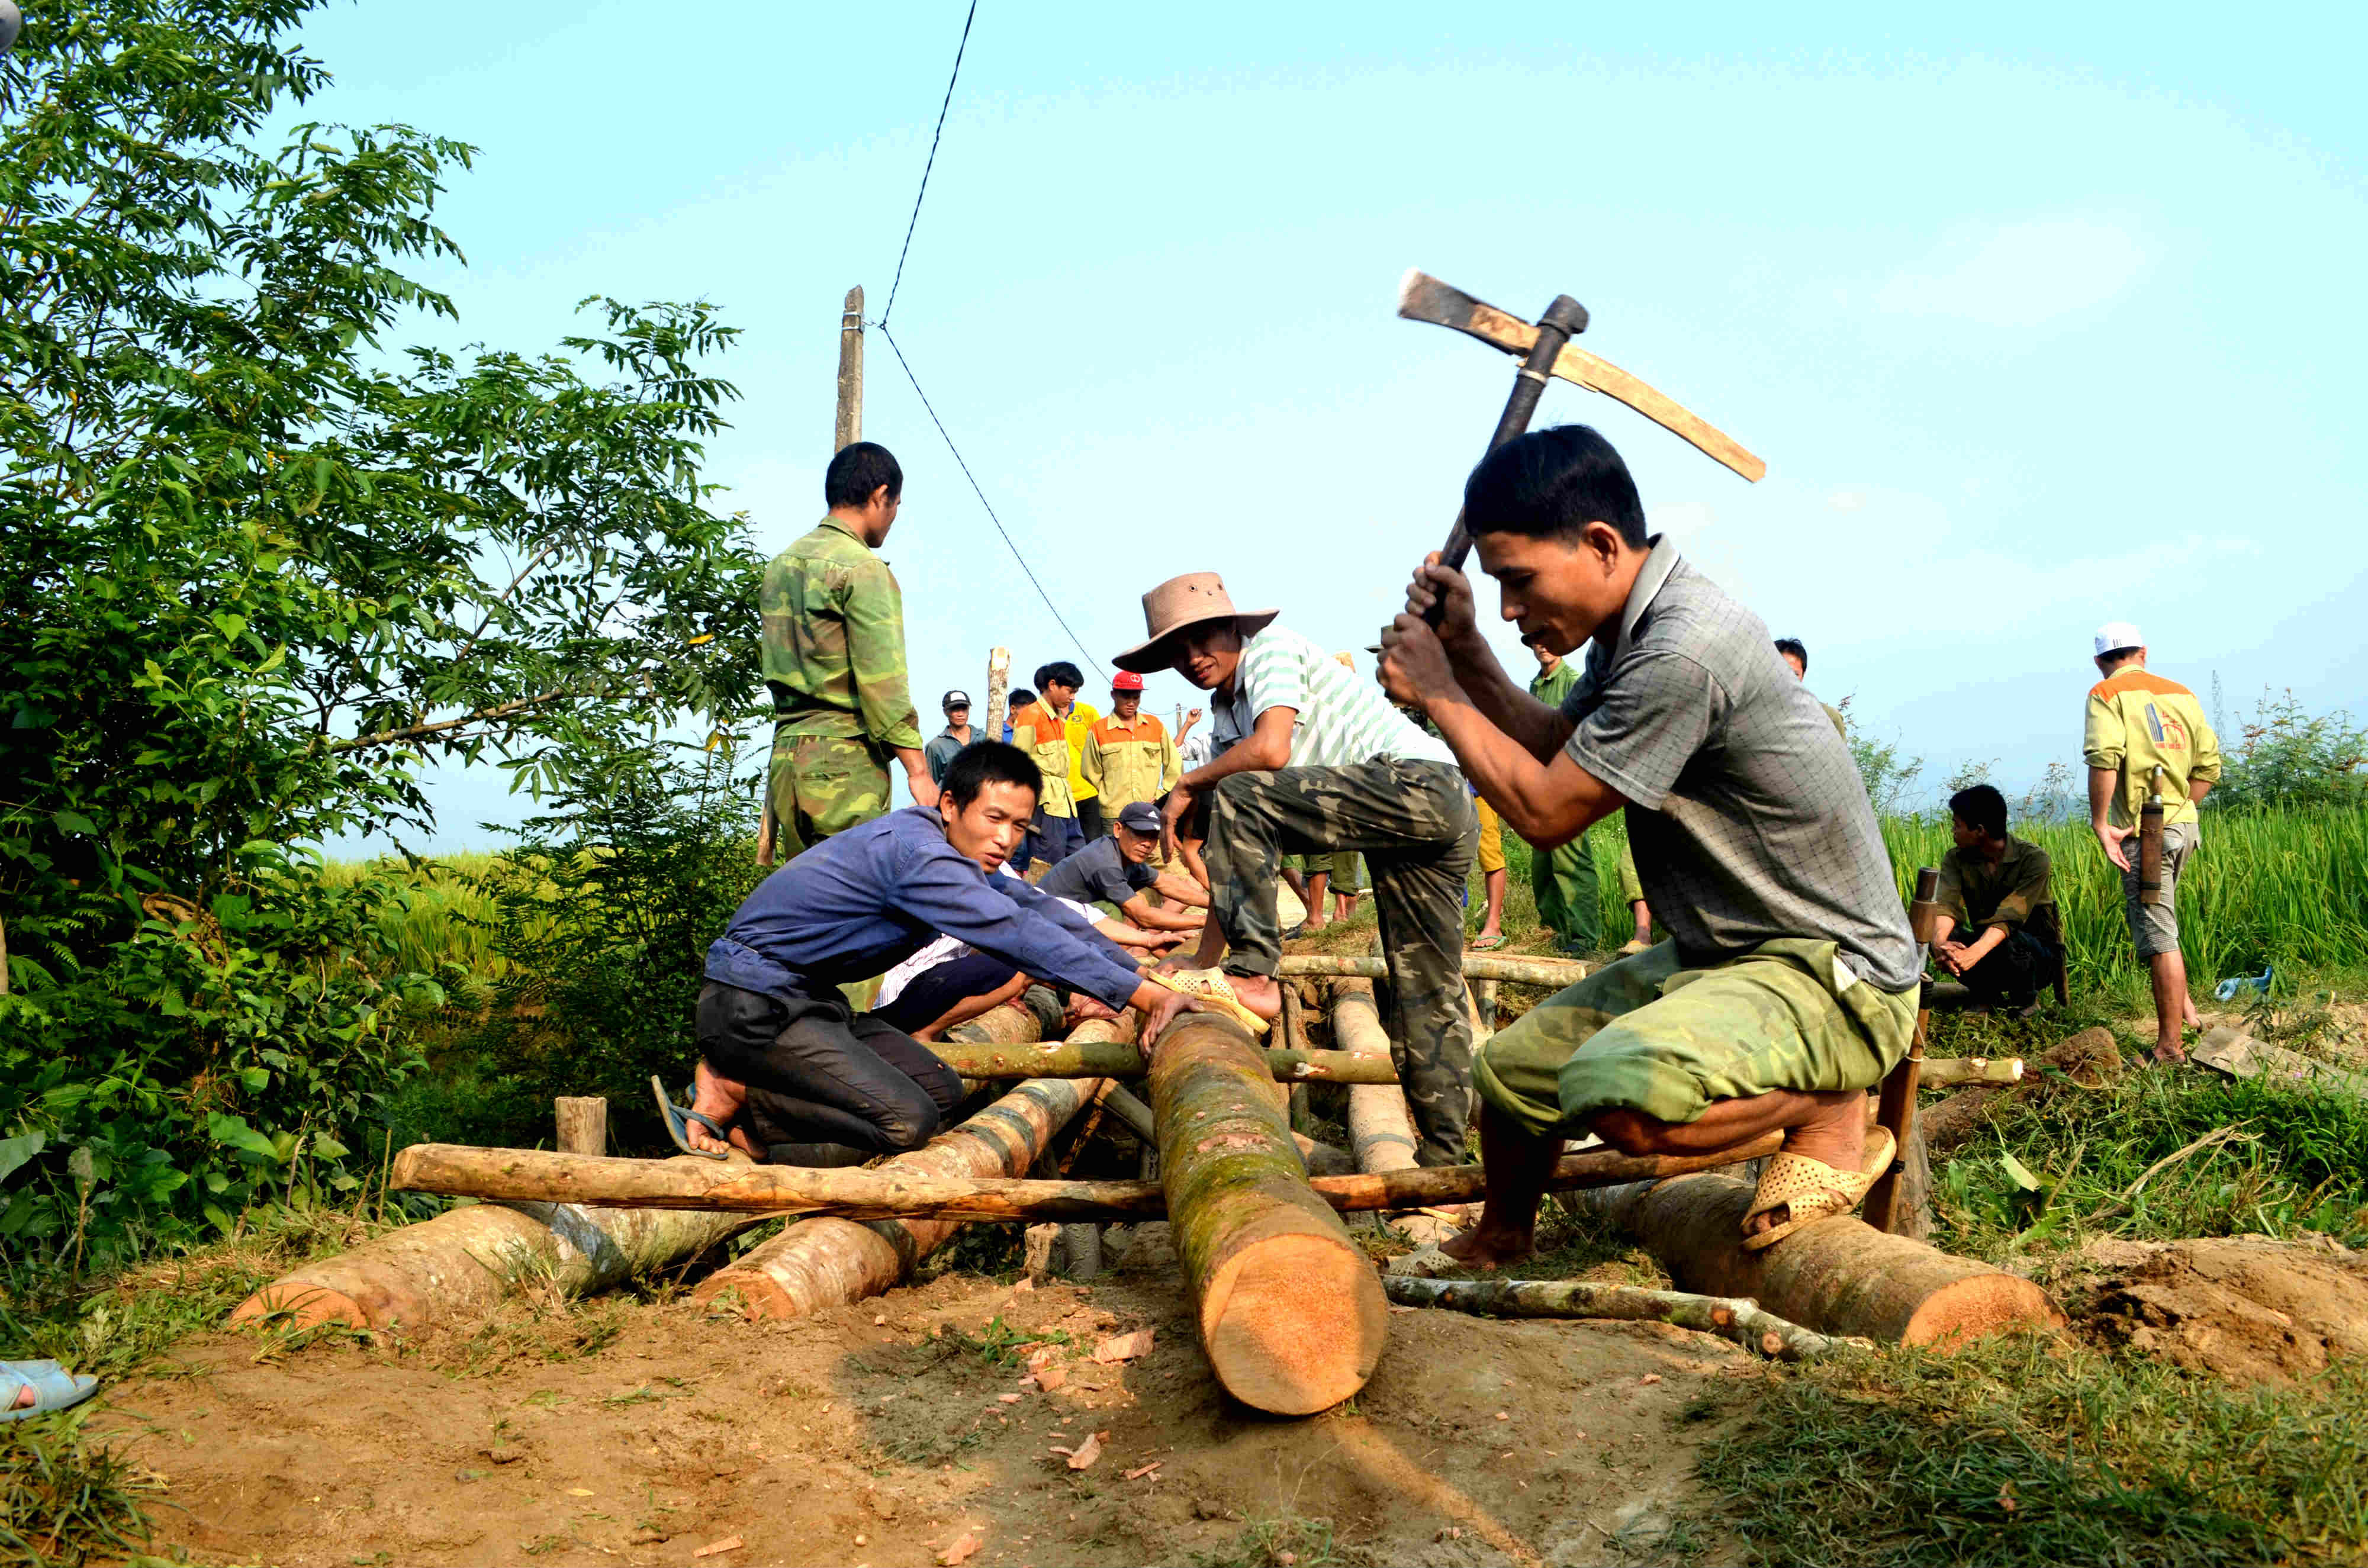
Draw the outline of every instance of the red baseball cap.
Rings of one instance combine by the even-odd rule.
[[[1140,691],[1144,689],[1144,678],[1142,675],[1130,671],[1121,670],[1112,675],[1111,687],[1112,691]]]

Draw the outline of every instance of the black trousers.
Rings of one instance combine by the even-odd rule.
[[[2053,976],[2058,950],[2027,930],[2018,929],[1961,977],[1977,1002],[1986,1006],[2026,1007]]]
[[[882,1153],[917,1149],[932,1138],[963,1096],[959,1076],[922,1044],[871,1014],[856,1015],[840,996],[791,1002],[710,981],[698,998],[696,1024],[700,1052],[712,1070],[748,1087],[743,1124],[758,1145],[829,1142]]]
[[[1087,843],[1110,835],[1110,829],[1104,816],[1100,798],[1097,796],[1076,801],[1076,818],[1083,839]]]

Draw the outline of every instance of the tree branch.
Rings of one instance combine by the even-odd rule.
[[[452,719],[403,727],[329,743],[325,749],[334,752],[349,751],[425,738],[479,722],[497,720],[577,695],[573,689],[558,688],[535,696],[490,706]]]

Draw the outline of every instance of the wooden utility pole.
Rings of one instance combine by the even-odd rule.
[[[860,284],[847,291],[842,316],[840,353],[837,387],[837,413],[833,454],[861,439],[864,341],[863,329],[863,291]]]
[[[995,647],[990,650],[987,669],[987,694],[984,739],[1001,741],[1008,700],[1010,653],[1008,648]]]
[[[834,455],[861,438],[863,369],[863,290],[860,284],[848,290],[843,303],[833,451]],[[756,861],[761,867],[773,866],[777,826],[770,798],[769,758],[765,786],[766,801],[760,823]]]

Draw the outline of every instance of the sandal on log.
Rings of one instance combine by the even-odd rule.
[[[718,1139],[728,1142],[728,1130],[705,1115],[687,1107],[676,1104],[665,1090],[661,1077],[654,1074],[651,1080],[652,1089],[671,1140],[684,1153],[723,1162],[730,1157],[728,1150],[721,1152],[698,1149],[688,1138],[688,1122],[698,1121]]]
[[[1766,1249],[1809,1222],[1851,1212],[1896,1157],[1896,1142],[1886,1128],[1870,1129],[1869,1146],[1861,1171],[1847,1172],[1809,1157],[1781,1150],[1770,1159],[1759,1178],[1752,1202],[1742,1221],[1747,1228],[1755,1217],[1781,1208],[1789,1210],[1788,1220],[1761,1233],[1747,1233],[1741,1246],[1748,1252]]]
[[[1147,971],[1143,977],[1207,1005],[1207,1009],[1225,1016],[1247,1029],[1255,1039],[1269,1033],[1271,1023],[1240,1002],[1222,971],[1212,968],[1204,970]]]

